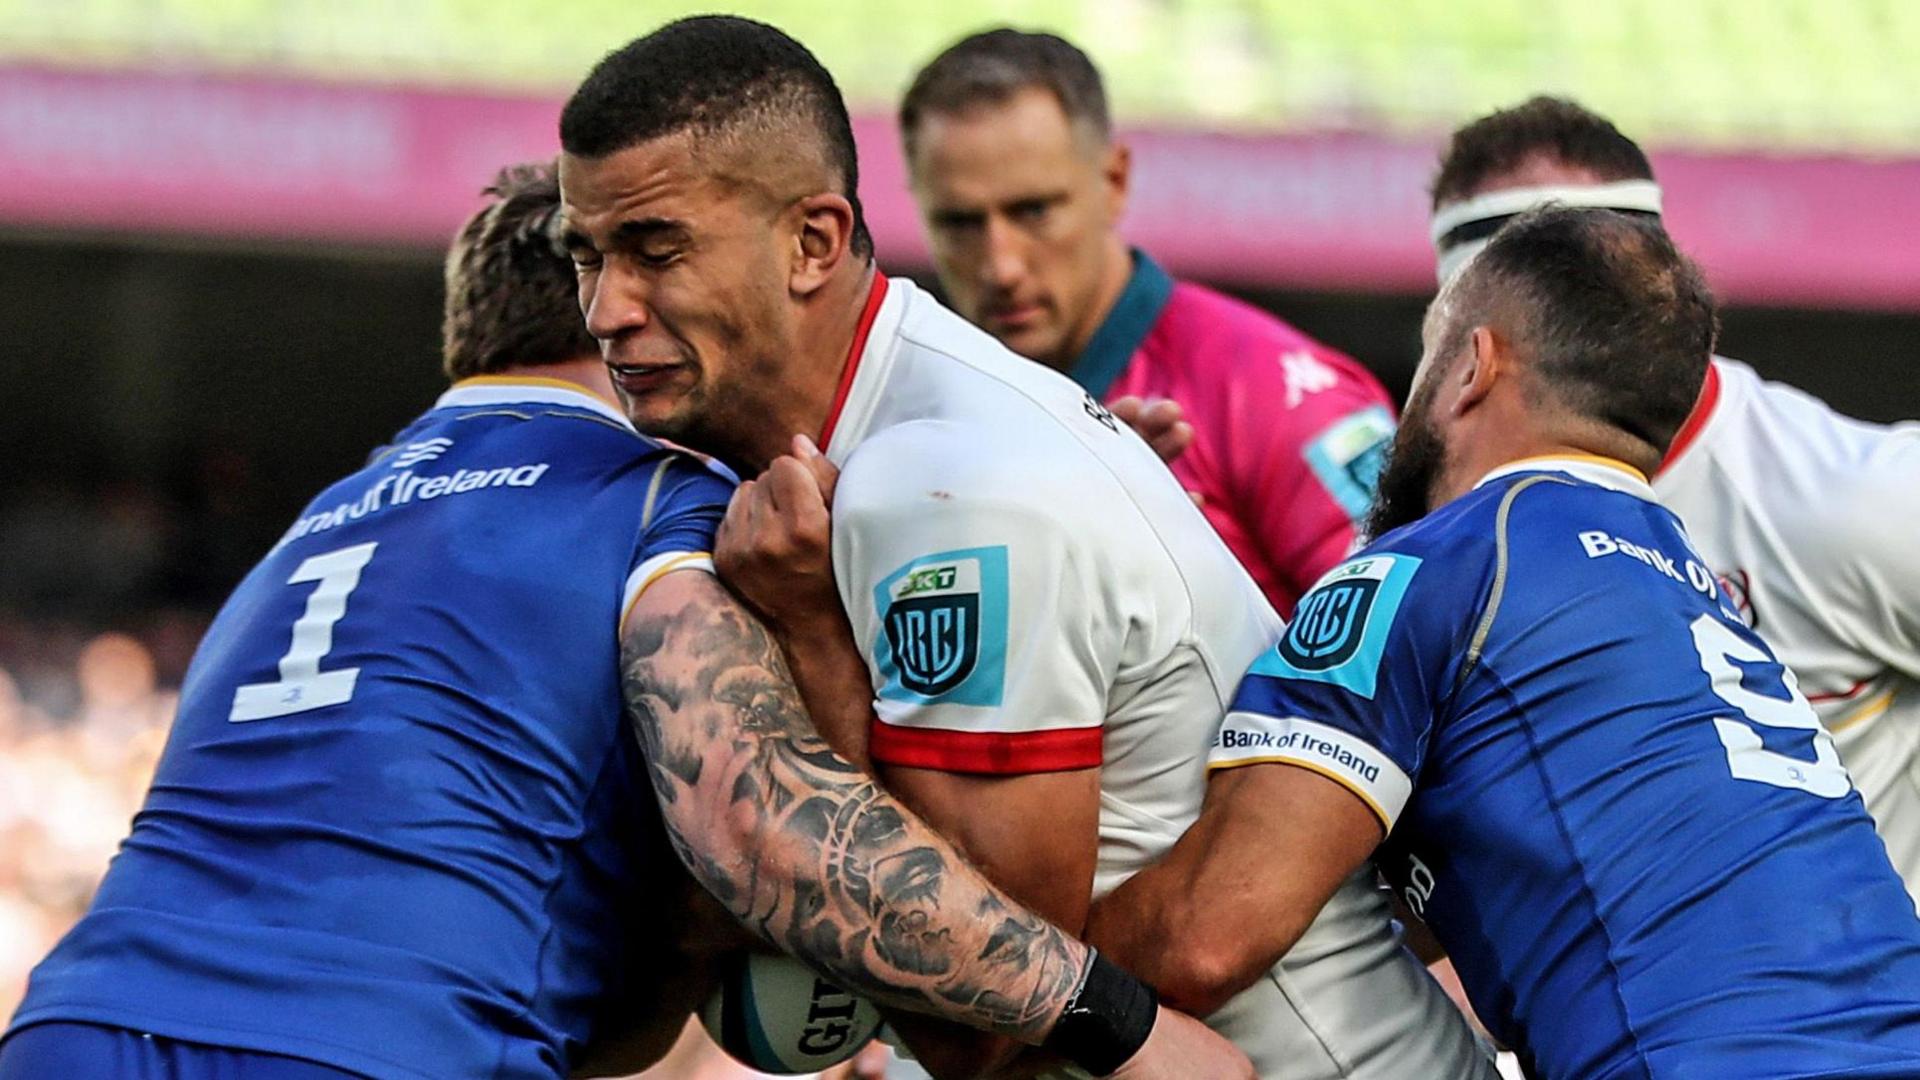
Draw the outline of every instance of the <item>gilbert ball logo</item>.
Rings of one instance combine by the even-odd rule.
[[[979,656],[981,604],[979,559],[971,558],[914,567],[893,583],[883,625],[901,687],[932,698],[958,687],[973,671]]]

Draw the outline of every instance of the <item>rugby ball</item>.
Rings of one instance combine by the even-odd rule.
[[[883,1020],[873,1004],[823,979],[792,957],[783,955],[743,954],[724,971],[719,986],[700,1011],[703,1025],[715,1042],[740,1063],[766,1074],[793,1075],[817,1072],[849,1059],[871,1041]]]

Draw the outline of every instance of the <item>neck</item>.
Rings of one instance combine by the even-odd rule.
[[[777,457],[789,452],[793,436],[802,433],[820,442],[846,367],[855,360],[850,354],[877,270],[875,262],[849,258],[844,271],[837,274],[808,299],[800,317],[792,356],[782,367],[781,384],[764,398],[769,406],[765,421],[754,424],[737,450],[726,456],[730,465],[749,470],[741,475],[758,475]]]
[[[490,373],[493,377],[516,378],[541,378],[571,383],[617,407],[618,403],[605,362],[596,354],[554,364],[530,365],[515,365]]]
[[[1447,462],[1433,490],[1430,505],[1436,509],[1469,492],[1483,477],[1503,466],[1527,459],[1558,456],[1599,457],[1619,462],[1649,477],[1658,462],[1657,456],[1649,458],[1649,447],[1623,432],[1594,423],[1575,423],[1565,430],[1543,430],[1514,424],[1505,436],[1494,433],[1463,433],[1455,445],[1461,449],[1447,454]]]
[[[1078,361],[1096,334],[1112,313],[1132,274],[1133,264],[1130,248],[1116,230],[1109,233],[1102,247],[1102,266],[1094,302],[1083,325],[1077,327],[1064,344],[1060,355],[1048,358],[1048,365],[1062,371],[1070,371]]]

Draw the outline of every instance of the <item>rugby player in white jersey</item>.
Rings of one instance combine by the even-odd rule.
[[[561,123],[563,197],[586,317],[638,426],[764,477],[735,500],[740,524],[805,508],[823,526],[827,510],[814,478],[827,463],[783,457],[799,435],[814,438],[841,473],[833,505],[832,576],[735,578],[782,628],[789,654],[808,678],[843,677],[845,710],[815,710],[844,746],[868,749],[884,780],[1014,894],[1069,929],[1082,925],[1091,900],[1170,846],[1201,805],[1206,751],[1241,670],[1277,635],[1279,622],[1253,583],[1146,445],[1067,378],[1020,358],[907,282],[876,273],[856,203],[857,170],[843,104],[827,78],[799,45],[774,29],[736,18],[679,21],[605,58],[567,104]],[[1405,1078],[1487,1076],[1491,1066],[1455,1009],[1400,944],[1370,872],[1344,885],[1297,949],[1257,985],[1211,1018],[1268,1076]],[[901,1030],[941,1076],[998,1071],[1019,1047],[902,1018]],[[875,881],[875,890],[918,888],[911,866]],[[1189,1075],[1214,1075],[1199,1059]]]
[[[1846,417],[1794,387],[1762,380],[1748,365],[1716,355],[1693,413],[1652,481],[1657,495],[1678,516],[1746,619],[1793,671],[1833,738],[1910,892],[1920,897],[1920,424],[1878,425]],[[1467,124],[1453,134],[1434,183],[1432,236],[1443,283],[1509,218],[1547,200],[1659,216],[1662,197],[1645,154],[1607,120],[1568,100],[1539,97]]]

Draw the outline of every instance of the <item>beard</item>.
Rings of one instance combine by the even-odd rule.
[[[1444,467],[1447,455],[1445,446],[1427,419],[1424,401],[1410,402],[1388,452],[1387,462],[1378,480],[1375,496],[1364,525],[1364,541],[1371,544],[1392,530],[1418,521],[1430,512],[1433,489]]]

